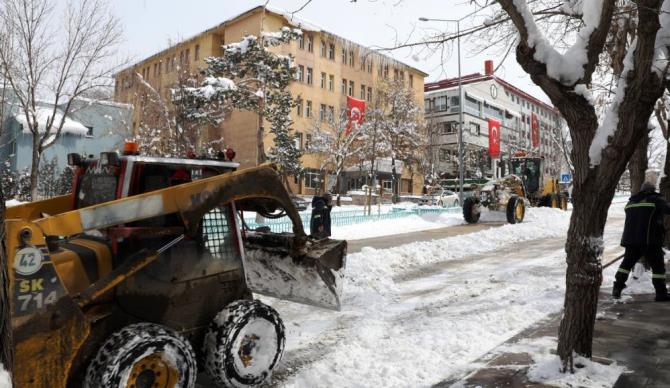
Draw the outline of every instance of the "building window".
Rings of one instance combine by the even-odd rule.
[[[426,113],[430,113],[431,111],[431,99],[424,99],[424,112]]]
[[[296,74],[295,76],[297,81],[302,82],[304,81],[304,67],[303,65],[299,65],[297,69]]]
[[[200,46],[198,43],[195,47],[195,51],[194,56],[196,57],[194,57],[196,61],[200,59]]]
[[[310,134],[306,134],[306,136],[304,146],[305,150],[309,150],[310,142],[311,144],[312,135]]]
[[[184,63],[184,51],[180,51],[180,56],[179,61],[180,65]]]
[[[313,37],[310,35],[308,35],[307,38],[307,48],[308,52],[312,53],[313,51]]]
[[[320,170],[310,169],[304,169],[304,182],[306,188],[316,189],[321,187],[322,178]]]
[[[457,133],[458,123],[455,121],[450,121],[446,122],[442,122],[442,133],[445,134]]]
[[[460,100],[459,96],[452,96],[450,99],[450,104],[448,105],[454,106],[458,106],[460,105],[459,100]]]
[[[383,69],[383,75],[384,79],[388,79],[389,69],[388,65],[385,65]]]
[[[404,78],[405,73],[404,75],[404,71],[401,70],[399,73],[400,76],[399,79],[404,82],[405,77]]]
[[[347,62],[347,52],[345,47],[342,47],[341,52],[341,60],[343,64],[346,64]]]
[[[449,161],[449,150],[442,148],[444,149],[440,149],[439,158],[441,162],[445,162]]]
[[[302,50],[303,48],[304,50],[304,39],[303,35],[299,35],[298,39],[297,40],[298,44],[298,48]]]
[[[394,69],[394,73],[393,80],[396,81],[399,79],[399,73],[397,69]]]
[[[191,49],[187,48],[185,53],[185,57],[184,59],[186,63],[189,63],[190,61],[190,50]]]
[[[411,73],[409,76],[409,86],[412,87],[414,86],[413,77],[413,76]]]
[[[361,71],[365,71],[366,67],[366,61],[365,57],[363,57],[360,62],[360,69]]]
[[[308,100],[306,102],[305,112],[305,116],[309,118],[313,117],[312,116],[312,101]]]
[[[354,53],[352,49],[350,52],[349,50],[349,65],[352,67],[356,66],[355,65]]]
[[[313,69],[308,67],[307,70],[307,84],[312,85],[313,83]]]
[[[341,88],[341,92],[342,94],[346,94],[347,90],[347,81],[346,79],[342,79]]]
[[[328,54],[328,58],[331,60],[335,60],[335,45],[334,43],[330,43],[329,45]]]
[[[470,122],[470,132],[473,134],[478,136],[481,135],[481,128],[480,124],[472,122]]]
[[[367,69],[368,73],[372,74],[373,64],[371,58],[369,61],[368,59],[367,65]]]
[[[158,63],[154,64],[154,70],[153,68],[154,77],[157,77],[158,73],[158,64],[156,64]]]
[[[334,75],[329,75],[328,86],[329,91],[333,92],[334,90]]]
[[[303,114],[303,101],[302,99],[298,99],[296,103],[296,111],[298,116],[302,116]]]
[[[174,54],[171,60],[171,68],[174,70],[176,67],[176,54]]]
[[[298,150],[302,149],[302,145],[303,135],[301,132],[297,132],[295,136],[294,137],[294,142],[295,146]]]
[[[323,89],[327,88],[326,87],[326,73],[324,72],[322,72],[321,75],[320,87]]]
[[[327,53],[326,55],[327,48],[326,50],[326,44],[322,39],[320,42],[320,53],[321,57],[326,57]]]
[[[319,117],[320,121],[325,121],[326,117],[326,105],[324,104],[320,104],[320,108]]]
[[[366,88],[365,85],[361,84],[360,91],[360,99],[363,100],[365,99],[366,92]]]
[[[334,106],[328,106],[328,117],[327,117],[329,122],[334,122],[335,111],[334,110]]]
[[[369,87],[367,89],[367,99],[368,101],[372,101],[372,89],[373,88]]]
[[[438,111],[446,111],[447,109],[447,97],[445,96],[439,96],[441,97],[437,97],[435,101],[435,110]]]
[[[353,97],[354,93],[354,81],[349,80],[351,81],[349,81],[348,95]]]

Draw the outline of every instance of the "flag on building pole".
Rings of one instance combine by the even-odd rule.
[[[540,140],[539,123],[537,115],[533,112],[531,115],[531,135],[532,147],[534,148],[538,148],[540,144]]]
[[[345,133],[345,137],[350,134],[354,124],[361,125],[363,121],[365,109],[366,104],[364,100],[356,99],[350,96],[347,96],[347,115],[348,121]]]
[[[492,158],[496,158],[500,156],[500,125],[501,125],[500,121],[495,119],[490,118],[488,119],[489,141],[489,154]]]

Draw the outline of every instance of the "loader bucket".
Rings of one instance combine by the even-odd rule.
[[[326,239],[322,240],[308,240],[300,252],[293,248],[294,235],[286,233],[282,234],[262,233],[253,232],[248,235],[245,250],[244,267],[247,285],[252,292],[300,303],[339,311],[341,306],[341,291],[347,244],[346,241]]]

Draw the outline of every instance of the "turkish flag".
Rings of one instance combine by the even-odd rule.
[[[347,96],[347,115],[348,121],[345,133],[345,136],[348,136],[352,129],[354,123],[360,126],[363,122],[366,104],[364,100],[356,99],[350,96]]]
[[[533,112],[531,115],[531,135],[532,147],[535,148],[539,147],[540,141],[539,123],[537,115]]]
[[[496,158],[500,156],[500,128],[501,122],[495,119],[490,118],[488,119],[489,139],[489,154],[492,158]]]

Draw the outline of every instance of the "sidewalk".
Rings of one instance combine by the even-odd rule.
[[[601,292],[593,346],[593,361],[605,364],[615,361],[620,365],[625,366],[628,372],[619,376],[613,388],[664,387],[670,386],[670,302],[655,304],[653,295],[636,295],[622,303],[614,303],[609,295]],[[529,382],[526,373],[532,360],[529,354],[494,350],[476,362],[484,366],[461,379],[457,378],[439,383],[434,387],[449,387],[453,385],[457,387],[547,387],[547,385]],[[549,336],[556,337],[561,314],[555,314],[509,340],[499,348],[508,348],[519,341]]]

